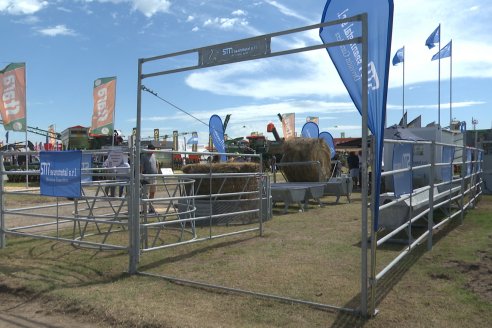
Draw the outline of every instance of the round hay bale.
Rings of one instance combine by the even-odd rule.
[[[225,178],[221,177],[219,178],[212,178],[212,182],[210,183],[210,179],[203,178],[195,180],[195,194],[200,195],[204,195],[220,193],[227,193],[257,190],[258,186],[257,180],[253,178],[239,177],[229,177]],[[182,172],[188,174],[228,173],[248,173],[259,172],[259,164],[255,163],[233,162],[229,162],[225,163],[199,164],[191,164],[183,167]],[[221,197],[222,200],[227,198]],[[247,196],[242,197],[247,199]],[[254,195],[250,195],[249,196],[254,197]],[[237,198],[237,196],[232,197]]]
[[[307,162],[314,161],[318,161],[321,165],[313,164],[305,164],[284,166],[280,166],[288,182],[316,182],[325,181],[330,177],[331,169],[330,150],[325,141],[321,139],[313,138],[295,138],[284,142],[283,147],[284,154],[280,163]]]
[[[257,195],[251,194],[252,195],[230,196],[217,197],[217,199],[207,200],[198,199],[194,201],[195,210],[194,217],[206,216],[210,213],[214,214],[224,214],[257,209],[259,200]],[[252,191],[258,190],[258,180],[254,177],[235,177],[215,177],[211,179],[207,177],[196,177],[194,186],[196,195],[203,195]],[[182,171],[187,174],[229,173],[252,173],[259,172],[260,167],[258,163],[231,162],[225,163],[199,164],[192,164],[184,166]],[[239,213],[212,219],[211,225],[249,224],[258,221],[258,213]],[[263,210],[262,216],[264,221],[271,219],[271,207],[267,198],[262,198]],[[201,220],[194,223],[198,226],[211,224],[208,220]],[[188,208],[186,204],[181,204],[182,209]]]

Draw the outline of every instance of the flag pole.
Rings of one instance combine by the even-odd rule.
[[[452,118],[452,41],[451,39],[451,44],[450,61],[450,128],[451,130]]]
[[[407,121],[405,118],[405,63],[406,59],[405,52],[405,46],[403,46],[403,59],[404,57],[403,64],[403,81],[402,100],[402,108],[403,106],[402,112],[403,110],[402,116],[403,120],[403,124],[406,129],[407,125]]]
[[[26,154],[25,158],[26,162],[26,189],[30,188],[29,187],[28,177],[29,177],[27,172],[29,167],[28,168],[29,163],[29,159],[28,150],[29,150],[28,145],[28,140],[27,121],[27,108],[24,109],[25,117],[25,140]],[[26,68],[24,63],[24,81],[26,90],[25,91],[27,96],[27,92],[26,73]]]
[[[115,123],[116,105],[116,94],[117,90],[116,79],[115,77],[115,86],[114,99],[113,116],[113,124],[112,129],[113,127],[112,136],[112,148],[114,147],[115,135]]]
[[[439,128],[441,128],[440,121],[440,80],[441,60],[441,56],[439,52],[441,51],[441,24],[439,24],[439,45],[438,50],[439,48],[438,57],[439,62],[438,65],[438,124]]]

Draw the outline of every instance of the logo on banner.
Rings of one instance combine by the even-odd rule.
[[[81,183],[82,151],[70,151],[48,152],[42,151],[40,154],[40,195],[62,197],[71,197],[73,198],[81,196]]]
[[[225,46],[213,46],[205,48],[199,50],[199,66],[203,67],[233,62],[248,59],[265,55],[271,52],[270,46],[271,40],[269,37],[260,39],[243,41],[231,43]]]

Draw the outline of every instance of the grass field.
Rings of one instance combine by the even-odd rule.
[[[389,273],[378,285],[377,302],[379,313],[375,318],[367,320],[335,311],[321,310],[304,305],[291,304],[174,283],[158,278],[139,275],[127,276],[128,256],[122,251],[100,252],[51,241],[8,237],[8,246],[0,251],[0,295],[15,294],[29,301],[43,303],[43,311],[75,316],[84,322],[92,322],[103,327],[354,327],[484,327],[492,325],[492,196],[484,196],[476,209],[467,212],[463,226],[456,219],[436,233],[433,251],[426,252],[425,243],[417,248]],[[360,195],[353,194],[353,202],[334,205],[334,196],[323,200],[331,205],[320,208],[312,205],[308,212],[298,213],[294,208],[289,214],[281,215],[281,207],[275,208],[274,219],[265,223],[265,234],[261,238],[255,233],[143,254],[138,271],[182,278],[352,308],[358,307],[360,299]],[[378,250],[378,268],[390,261],[403,246],[391,245]]]

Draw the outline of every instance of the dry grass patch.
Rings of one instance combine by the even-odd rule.
[[[426,252],[424,245],[408,256],[380,283],[377,296],[380,313],[376,318],[368,321],[334,312],[201,288],[186,286],[151,277],[125,275],[129,257],[123,252],[103,252],[75,248],[70,245],[52,242],[8,237],[8,247],[0,251],[0,284],[22,288],[48,304],[55,311],[85,314],[87,318],[114,327],[354,327],[486,327],[492,320],[492,305],[471,287],[471,282],[476,278],[452,263],[461,263],[469,265],[482,264],[491,253],[492,225],[490,218],[492,197],[484,197],[478,208],[467,214],[464,225],[451,224],[444,227],[435,237],[435,246],[431,252]],[[253,233],[144,254],[141,259],[140,271],[177,276],[189,279],[343,306],[357,306],[359,299],[360,233],[360,199],[355,195],[353,203],[311,209],[307,212],[283,215],[265,223],[265,232],[262,238]],[[399,246],[392,246],[378,251],[378,266],[387,263],[394,257]],[[211,227],[215,233],[227,232],[230,227]],[[205,234],[208,230],[200,227],[199,234]]]

